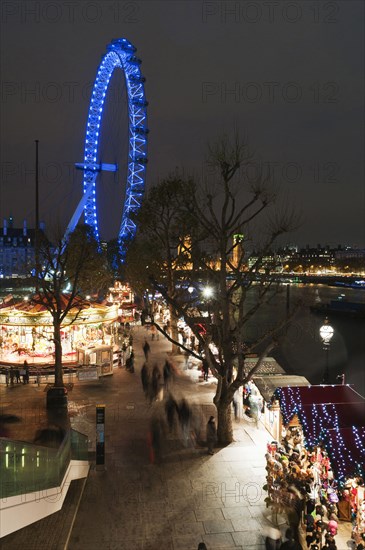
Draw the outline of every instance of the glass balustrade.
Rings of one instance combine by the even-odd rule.
[[[68,466],[71,459],[76,460],[88,460],[88,437],[71,429],[66,434],[59,448],[48,447],[4,438],[0,438],[0,498],[4,498],[34,492],[39,492],[39,498],[44,498],[47,490],[61,485]]]

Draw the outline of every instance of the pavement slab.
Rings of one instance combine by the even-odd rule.
[[[254,531],[244,531],[240,532],[234,532],[232,535],[234,541],[237,545],[241,545],[244,547],[257,547],[264,544],[264,536],[260,532]]]
[[[203,536],[203,539],[209,549],[210,550],[231,548],[235,546],[235,543],[230,533],[220,533],[216,534],[207,534]]]
[[[216,533],[223,533],[232,532],[233,529],[231,520],[222,519],[222,520],[218,519],[214,519],[212,520],[208,520],[203,522],[204,527],[205,531],[207,534]]]

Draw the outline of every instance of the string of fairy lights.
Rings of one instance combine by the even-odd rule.
[[[279,401],[284,423],[286,426],[296,414],[301,423],[305,440],[305,447],[311,449],[318,445],[323,445],[332,461],[338,482],[342,485],[348,475],[364,475],[365,441],[365,427],[352,426],[350,433],[353,440],[353,445],[346,444],[341,430],[338,412],[334,403],[316,404],[309,406],[303,406],[299,387],[288,387],[276,389],[275,396]],[[355,457],[351,447],[355,452]]]

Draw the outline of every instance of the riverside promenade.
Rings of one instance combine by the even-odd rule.
[[[262,489],[265,482],[265,459],[266,443],[272,439],[262,426],[257,427],[247,418],[234,423],[234,443],[222,449],[216,447],[214,456],[207,455],[206,446],[189,443],[185,446],[178,427],[171,433],[167,430],[161,445],[161,459],[152,463],[148,439],[151,418],[164,418],[162,402],[148,403],[143,395],[140,372],[144,359],[142,346],[146,336],[151,346],[150,365],[158,362],[161,368],[172,345],[163,338],[152,341],[150,333],[143,327],[134,327],[133,332],[135,356],[135,374],[116,368],[114,375],[98,382],[76,383],[69,395],[69,405],[72,427],[88,435],[90,452],[95,450],[95,408],[98,403],[106,406],[105,439],[105,468],[96,469],[94,462],[87,479],[72,483],[62,510],[1,540],[1,549],[9,550],[197,550],[199,542],[205,542],[208,549],[263,550],[266,531],[272,524],[264,501],[266,494]],[[182,355],[172,358],[178,373],[171,389],[177,401],[185,397],[191,406],[201,430],[198,440],[205,440],[205,426],[210,415],[216,413],[212,402],[215,386],[212,376],[207,382],[200,382],[198,368],[185,369],[185,359]],[[46,397],[41,388],[30,386],[16,389],[16,395],[21,390],[31,395],[33,406],[40,410]],[[2,396],[7,395],[7,411],[15,407],[9,388],[1,388]],[[337,550],[348,550],[347,542],[337,537]],[[286,524],[281,524],[281,530],[285,532]]]

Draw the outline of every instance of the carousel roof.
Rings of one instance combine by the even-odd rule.
[[[311,447],[323,441],[331,458],[333,467],[338,479],[355,475],[364,464],[365,432],[365,399],[349,386],[345,385],[329,386],[320,386],[296,387],[277,388],[274,395],[279,399],[281,412],[283,416],[284,424],[288,424],[296,414],[299,418],[307,444]]]
[[[8,295],[0,305],[0,312],[4,314],[4,310],[18,311],[32,314],[33,313],[39,313],[44,311],[48,311],[46,305],[47,301],[45,297],[40,295],[34,295],[33,297],[27,300],[17,300]],[[80,309],[78,308],[86,309],[90,307],[95,308],[102,308],[106,306],[106,302],[95,302],[86,300],[79,296],[75,296],[73,299],[74,308]],[[66,308],[70,300],[70,293],[62,293],[59,298],[62,310]]]
[[[32,318],[44,318],[50,315],[46,305],[46,298],[39,295],[36,295],[28,300],[15,301],[14,298],[8,296],[0,306],[0,324],[6,325],[29,324]],[[76,320],[76,324],[81,321],[85,322],[90,315],[97,320],[97,315],[104,316],[108,311],[110,315],[115,318],[117,317],[117,308],[113,305],[109,306],[104,302],[102,303],[84,300],[83,298],[76,296],[73,300],[73,306],[68,314],[75,316],[80,311],[79,317]],[[68,306],[71,294],[63,293],[60,297],[60,301],[61,309],[64,310]]]

